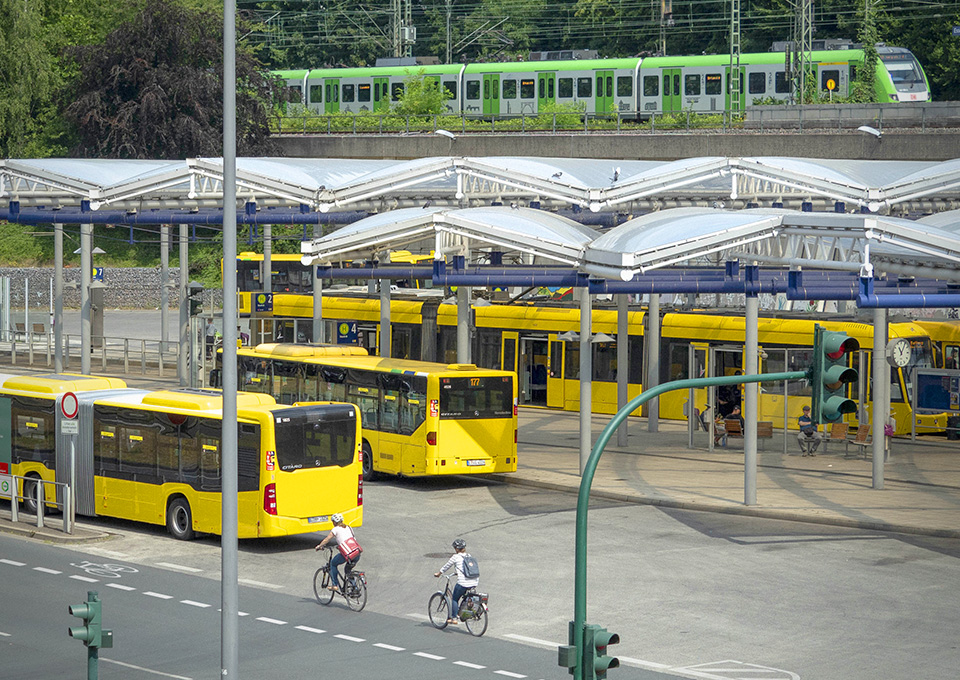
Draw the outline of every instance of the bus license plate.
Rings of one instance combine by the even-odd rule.
[[[469,466],[482,466],[486,464],[486,460],[480,460],[474,459],[476,460],[467,460],[466,463]]]
[[[320,523],[328,521],[329,516],[320,516],[312,517],[308,518],[308,523]]]

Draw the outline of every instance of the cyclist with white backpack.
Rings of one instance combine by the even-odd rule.
[[[466,543],[462,538],[456,538],[452,544],[455,552],[441,569],[433,575],[438,578],[451,567],[455,567],[457,575],[457,583],[454,587],[450,602],[448,624],[459,624],[458,614],[460,600],[471,588],[475,588],[479,582],[479,569],[476,559],[466,552]]]

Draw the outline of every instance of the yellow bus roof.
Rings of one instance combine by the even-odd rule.
[[[304,356],[293,354],[287,354],[281,351],[272,351],[276,347],[285,347],[281,344],[263,344],[253,348],[242,348],[237,350],[238,356],[244,356],[274,359],[286,359],[301,360],[305,363],[315,363],[348,368],[353,368],[390,373],[403,373],[421,375],[458,372],[473,372],[494,375],[512,375],[510,371],[480,368],[473,364],[449,364],[398,359],[361,355],[339,356]]]
[[[301,358],[306,357],[357,356],[368,356],[367,349],[353,345],[300,345],[289,343],[262,343],[256,346],[256,351],[270,354],[274,356],[284,356]]]
[[[42,375],[12,376],[8,377],[0,383],[0,387],[5,391],[16,391],[20,393],[31,393],[39,395],[57,395],[69,392],[82,392],[96,390],[127,388],[126,382],[118,378],[92,376],[88,375],[63,373],[59,374],[51,373]]]
[[[145,395],[140,403],[146,406],[155,406],[167,409],[173,409],[197,411],[218,411],[223,409],[223,396],[220,390],[205,389],[199,390],[189,389],[158,390]],[[259,407],[276,405],[276,401],[269,395],[258,393],[237,392],[237,409],[254,409]]]

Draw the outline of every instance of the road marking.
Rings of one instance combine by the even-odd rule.
[[[25,566],[25,563],[20,562],[8,559],[0,559],[0,563],[7,564],[13,566]]]
[[[503,670],[494,671],[494,674],[502,675],[507,677],[516,678],[525,678],[528,676],[521,674],[515,673]]]
[[[203,569],[194,568],[176,564],[163,562],[155,563],[156,566],[163,567],[180,571],[195,573],[199,573],[203,572]]]
[[[665,670],[673,668],[669,664],[665,664],[628,657],[618,656],[617,658],[620,660],[621,664],[625,664],[653,670]]]
[[[453,665],[458,665],[473,669],[482,669],[486,668],[485,666],[468,662],[462,661],[455,661]]]
[[[297,629],[318,634],[322,634],[326,632],[325,630],[308,627],[308,626],[299,625],[295,627]]]
[[[107,583],[106,586],[124,591],[131,591],[136,590],[136,588],[129,586],[121,584],[115,583]]]
[[[163,594],[150,591],[143,592],[144,595],[160,599],[168,600],[173,598],[173,596]]]
[[[34,567],[33,570],[43,573],[51,574],[55,575],[64,573],[62,571],[41,567]]]
[[[102,662],[109,663],[157,675],[178,680],[193,680],[189,677],[165,673],[139,666],[114,660],[109,658],[101,657],[98,659]]]
[[[92,547],[87,549],[88,552],[98,555],[110,557],[123,560],[130,560],[130,558],[127,554],[100,548]]]
[[[414,652],[413,655],[433,660],[442,660],[446,657],[431,654],[424,652]]]
[[[10,637],[12,635],[1,631],[0,632],[0,636],[6,637]]]
[[[514,634],[505,634],[503,637],[540,646],[552,648],[556,648],[560,645],[555,642]]]
[[[72,575],[68,577],[79,581],[91,583],[96,583],[100,580],[84,576],[78,575]]]
[[[254,580],[246,579],[238,579],[238,582],[247,585],[257,586],[262,587],[274,589],[281,589],[285,586],[262,582]]]
[[[792,672],[780,669],[728,659],[721,661],[712,662],[673,669],[701,678],[712,680],[739,680],[768,678],[780,680],[799,680],[800,676]]]
[[[405,651],[405,648],[391,645],[383,643],[374,643],[373,646],[389,650],[390,651]]]
[[[287,625],[288,622],[267,617],[257,617],[256,621],[257,620],[276,625]]]
[[[182,600],[180,603],[200,608],[207,608],[212,606],[210,604],[198,602],[190,600]]]
[[[334,637],[342,640],[360,643],[366,641],[365,639],[351,636],[343,634],[335,634]]]

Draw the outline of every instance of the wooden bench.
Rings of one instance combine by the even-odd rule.
[[[870,438],[872,426],[868,424],[864,424],[859,426],[853,439],[847,441],[847,445],[852,444],[859,447],[859,451],[855,451],[856,457],[866,457],[867,447],[872,447],[872,439]]]
[[[744,437],[743,429],[739,419],[734,418],[724,420],[724,427],[727,437],[740,438]],[[773,439],[773,425],[772,421],[758,421],[757,426],[757,436],[758,444],[762,444],[764,439]]]
[[[847,436],[849,428],[847,423],[838,422],[831,425],[829,432],[822,440],[825,454],[830,442],[840,442],[844,443],[845,451],[847,450],[848,442]]]
[[[743,433],[740,420],[736,418],[723,420],[727,438],[743,438]]]
[[[46,327],[44,323],[32,323],[32,332],[34,336],[46,336]]]
[[[757,421],[757,439],[762,448],[764,440],[773,438],[773,421]]]
[[[15,322],[15,334],[14,339],[26,339],[26,333],[25,324],[22,322]]]

